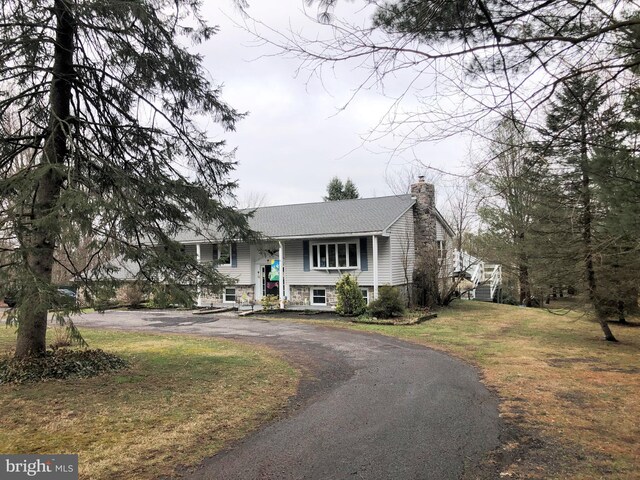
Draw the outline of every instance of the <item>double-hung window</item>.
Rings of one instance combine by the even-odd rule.
[[[360,289],[361,293],[367,305],[368,303],[369,305],[369,294],[368,289]]]
[[[311,288],[311,305],[326,305],[327,303],[326,289],[322,288]]]
[[[231,265],[231,244],[213,244],[213,260],[217,261],[218,265],[227,265],[227,266]]]
[[[224,290],[224,294],[223,303],[235,303],[236,301],[236,288],[234,287],[226,287]]]
[[[312,268],[317,269],[338,269],[359,268],[359,247],[357,242],[337,242],[335,243],[322,243],[312,244],[311,255]]]

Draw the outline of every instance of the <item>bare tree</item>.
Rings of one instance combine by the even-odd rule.
[[[638,1],[562,0],[522,0],[434,1],[396,0],[368,3],[360,11],[361,17],[356,20],[341,18],[335,8],[339,0],[309,0],[319,6],[318,20],[327,29],[310,39],[299,32],[279,33],[257,23],[251,27],[258,37],[278,47],[281,51],[301,59],[301,72],[308,71],[310,77],[322,77],[325,69],[334,74],[338,65],[347,64],[364,72],[354,89],[354,95],[365,89],[382,89],[396,100],[378,126],[379,132],[391,134],[406,145],[447,137],[453,133],[473,131],[485,137],[485,126],[506,112],[514,112],[527,123],[535,124],[540,121],[540,113],[561,83],[584,73],[599,72],[603,84],[611,84],[612,90],[627,82],[640,63],[640,42],[637,34],[640,18]],[[391,84],[398,86],[396,95],[384,87]]]
[[[249,191],[239,197],[236,201],[236,207],[240,209],[253,209],[267,206],[270,204],[268,196],[265,192]]]
[[[464,251],[463,244],[465,235],[469,233],[475,219],[477,202],[472,188],[471,183],[468,179],[464,179],[454,185],[453,190],[450,194],[447,202],[449,217],[449,223],[453,230],[454,236],[454,243],[453,247],[460,252]]]

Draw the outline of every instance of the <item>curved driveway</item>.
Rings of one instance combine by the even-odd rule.
[[[230,337],[272,346],[282,351],[289,360],[303,368],[307,373],[289,415],[251,435],[228,450],[204,461],[195,471],[186,474],[186,478],[199,479],[425,479],[454,479],[473,474],[474,466],[499,444],[498,400],[480,383],[476,371],[465,363],[433,350],[383,336],[311,325],[224,316],[206,317],[174,312],[110,312],[105,314],[88,314],[76,319],[77,325]]]

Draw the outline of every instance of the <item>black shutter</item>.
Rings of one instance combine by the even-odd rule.
[[[360,238],[360,270],[363,271],[368,271],[368,266],[367,243],[367,237],[364,237]]]
[[[304,242],[303,240],[303,271],[307,272],[310,271],[310,259],[309,250],[310,246],[309,245],[309,241],[305,240]]]
[[[231,264],[232,268],[236,268],[237,266],[237,244],[233,243],[231,246]]]

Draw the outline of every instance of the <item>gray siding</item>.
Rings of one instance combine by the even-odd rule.
[[[249,285],[253,283],[252,274],[250,247],[248,244],[240,243],[237,246],[237,266],[235,267],[224,265],[218,267],[219,272],[236,280],[239,285]],[[213,244],[207,243],[201,244],[201,261],[205,262],[213,260]],[[186,252],[193,252],[194,257],[196,254],[196,245],[185,245]]]
[[[285,253],[285,279],[288,285],[293,286],[297,285],[320,286],[335,285],[343,273],[350,273],[356,276],[360,285],[367,286],[373,285],[373,255],[372,237],[367,237],[368,272],[359,269],[323,270],[315,270],[311,267],[310,271],[305,272],[303,266],[303,240],[292,240],[284,243]],[[390,264],[391,266],[389,238],[379,237],[378,242],[379,264],[379,285],[391,282]],[[355,238],[319,239],[316,243],[327,243],[351,241],[359,241],[359,237]],[[310,245],[317,241],[310,240]]]
[[[195,258],[197,253],[195,245],[186,245],[185,244],[184,249],[185,254],[189,255]]]
[[[231,266],[220,266],[219,269],[220,273],[236,279],[240,285],[248,285],[252,283],[252,270],[250,250],[249,244],[243,243],[237,243],[237,265],[235,268]]]
[[[436,223],[437,235],[436,237],[438,241],[444,241],[447,252],[447,257],[445,261],[442,266],[442,276],[449,276],[453,270],[454,266],[454,252],[456,247],[455,244],[454,239],[444,227],[438,219],[436,219]]]
[[[414,241],[414,234],[413,211],[409,209],[389,230],[390,236],[391,256],[390,254],[391,266],[391,285],[401,285],[413,282],[413,275],[415,254]],[[408,277],[408,283],[405,277],[405,263]]]

